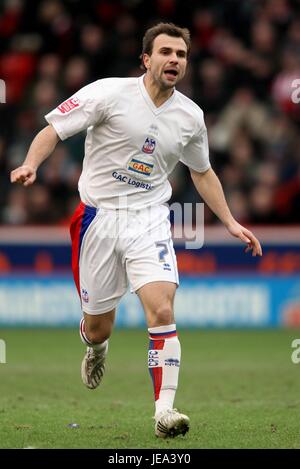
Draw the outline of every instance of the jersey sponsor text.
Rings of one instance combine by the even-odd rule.
[[[150,175],[153,169],[154,165],[149,163],[144,162],[133,158],[129,163],[128,167],[128,171],[129,170],[148,176]]]
[[[64,114],[79,106],[79,99],[74,97],[69,99],[58,106],[58,110],[63,114]]]
[[[142,182],[131,178],[131,177],[124,175],[121,174],[115,171],[112,174],[113,178],[121,182],[127,183],[127,184],[135,186],[135,187],[148,190],[152,190],[153,188],[152,184]]]

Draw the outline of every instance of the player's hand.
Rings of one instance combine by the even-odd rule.
[[[33,184],[36,179],[36,169],[28,165],[22,165],[11,172],[10,177],[10,178],[11,183],[18,183],[23,185],[24,186],[28,186],[32,184]]]
[[[256,256],[257,255],[262,256],[262,249],[260,243],[256,237],[254,236],[252,232],[236,222],[232,223],[227,228],[230,234],[238,238],[243,242],[247,244],[247,248],[246,246],[245,252],[252,250],[252,256]]]

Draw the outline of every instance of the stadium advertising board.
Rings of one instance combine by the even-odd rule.
[[[180,288],[178,289],[175,301],[175,308],[178,327],[261,327],[300,326],[300,276],[292,276],[280,278],[272,276],[268,277],[240,276],[196,277],[192,278],[182,276]],[[19,276],[1,276],[0,281],[0,326],[77,326],[81,316],[80,304],[71,276],[47,276],[41,277]],[[119,305],[116,324],[120,327],[139,327],[144,325],[144,318],[141,306],[137,296],[128,292]]]

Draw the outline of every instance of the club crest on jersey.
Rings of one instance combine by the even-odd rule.
[[[148,176],[150,175],[153,169],[154,165],[149,163],[144,162],[133,158],[129,163],[128,168],[128,170],[141,174]]]
[[[154,139],[147,137],[143,145],[142,150],[144,153],[148,154],[152,154],[154,152],[156,144],[156,141]]]

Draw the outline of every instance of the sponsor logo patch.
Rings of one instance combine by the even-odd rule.
[[[154,165],[149,163],[144,162],[136,159],[132,159],[129,163],[128,168],[128,170],[141,174],[148,176],[150,175],[153,169]]]
[[[154,139],[147,137],[143,145],[142,150],[144,153],[148,154],[152,154],[154,152],[156,144],[156,141]]]
[[[71,98],[59,105],[57,109],[63,114],[70,112],[73,109],[79,106],[79,99],[75,97]]]

